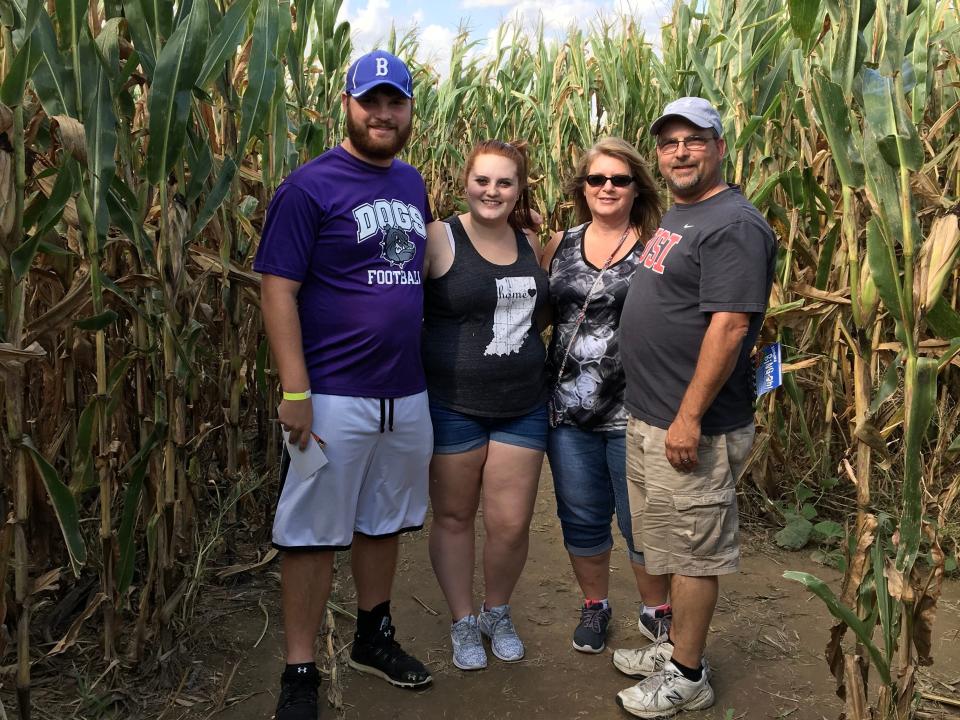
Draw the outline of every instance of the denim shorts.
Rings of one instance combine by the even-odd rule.
[[[631,562],[643,564],[643,554],[635,551],[626,481],[625,431],[587,431],[564,423],[550,430],[547,453],[553,478],[559,519],[566,549],[571,555],[587,557],[598,555],[608,551],[613,545],[611,526],[612,515],[616,514],[618,528],[626,543]]]
[[[545,404],[527,414],[519,416],[490,418],[462,413],[431,402],[430,413],[434,431],[434,454],[453,454],[467,452],[484,446],[493,441],[543,452],[547,445],[547,413]]]

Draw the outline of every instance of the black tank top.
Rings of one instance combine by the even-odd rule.
[[[507,417],[527,414],[546,401],[545,348],[536,326],[537,313],[547,304],[547,279],[524,235],[516,232],[518,258],[511,265],[496,265],[483,258],[474,247],[459,219],[455,217],[447,221],[454,240],[454,261],[448,272],[439,278],[426,280],[425,293],[423,356],[430,401],[460,412],[487,417]]]

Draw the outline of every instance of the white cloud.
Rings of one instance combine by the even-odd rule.
[[[516,0],[463,0],[461,7],[465,9],[497,7],[504,7],[516,4]]]
[[[354,56],[372,50],[388,36],[394,20],[390,12],[390,0],[367,0],[365,5],[353,13],[349,0],[342,5],[338,18],[341,21],[346,20],[350,22],[351,28],[351,34],[354,50]]]
[[[447,74],[451,48],[455,39],[459,33],[456,29],[435,24],[431,24],[419,30],[418,34],[419,44],[419,50],[418,59],[423,62],[432,64],[443,75]]]

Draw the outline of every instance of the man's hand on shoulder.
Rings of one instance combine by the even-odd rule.
[[[309,441],[313,420],[313,408],[310,398],[303,400],[281,400],[278,412],[278,418],[283,429],[289,431],[289,439],[291,444],[298,446],[300,450],[305,450]]]
[[[688,417],[681,413],[675,419],[668,429],[665,440],[665,453],[668,461],[678,472],[690,472],[698,466],[698,449],[701,433],[701,426],[699,421]]]

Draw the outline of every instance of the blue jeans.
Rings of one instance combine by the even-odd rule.
[[[561,425],[550,430],[547,451],[554,483],[558,514],[566,549],[571,555],[587,557],[603,554],[612,547],[611,519],[615,511],[619,530],[626,543],[630,561],[643,564],[643,554],[635,551],[631,526],[631,516],[626,486],[625,431],[585,431],[570,425]]]

